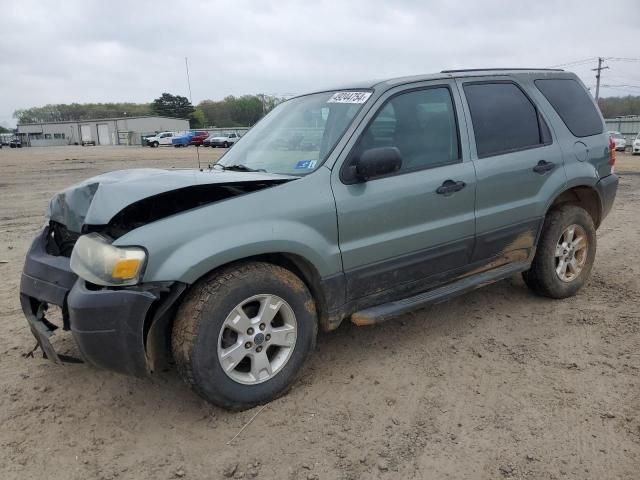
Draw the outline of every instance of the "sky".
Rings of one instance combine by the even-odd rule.
[[[265,93],[284,97],[357,81],[436,72],[444,69],[490,67],[546,67],[560,65],[579,74],[588,87],[595,87],[596,57],[608,57],[602,80],[601,96],[640,95],[640,0],[609,0],[447,1],[443,0],[255,1],[71,0],[0,0],[0,126],[15,126],[14,110],[53,103],[92,102],[150,102],[164,92],[190,97],[184,67],[188,56],[193,104],[206,99],[218,100],[230,95]]]

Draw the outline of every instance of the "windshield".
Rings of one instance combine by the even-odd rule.
[[[247,169],[293,175],[304,175],[310,173],[322,164],[364,103],[368,100],[372,92],[362,91],[344,91],[342,92],[325,92],[294,98],[279,105],[238,141],[236,145],[224,155],[218,163],[226,167],[241,165]]]

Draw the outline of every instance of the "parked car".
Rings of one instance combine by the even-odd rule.
[[[12,148],[22,148],[22,143],[20,139],[18,138],[14,138],[9,141],[9,147]]]
[[[227,148],[235,144],[240,137],[237,133],[231,132],[226,133],[213,135],[207,138],[208,145],[212,147],[220,147]]]
[[[158,370],[170,356],[187,384],[208,401],[229,409],[242,409],[270,401],[287,390],[315,345],[317,330],[331,331],[347,318],[357,326],[373,325],[522,272],[526,285],[538,295],[558,299],[574,296],[589,278],[596,254],[596,230],[612,208],[619,180],[614,173],[615,150],[595,102],[576,75],[558,70],[470,70],[354,84],[348,89],[323,91],[290,99],[276,107],[212,168],[201,170],[136,169],[105,173],[67,189],[50,200],[47,224],[34,241],[25,261],[20,289],[21,305],[31,330],[49,360],[63,361],[50,341],[54,326],[46,315],[49,304],[62,307],[62,328],[71,332],[85,361],[99,367],[137,376]],[[283,151],[277,139],[304,136]]]
[[[640,133],[638,133],[633,142],[632,149],[632,153],[633,155],[640,154]]]
[[[180,147],[186,147],[190,145],[193,137],[193,133],[189,131],[175,134],[172,138],[172,145],[177,148]]]
[[[172,146],[172,139],[176,132],[166,132],[160,132],[154,136],[148,137],[146,139],[147,145],[152,147],[165,146]]]
[[[624,151],[626,148],[626,140],[624,136],[619,132],[615,131],[609,131],[608,133],[613,140],[615,144],[615,149],[619,151]]]
[[[209,133],[206,131],[193,131],[193,136],[190,144],[193,145],[198,146],[202,146],[205,140],[209,137]]]

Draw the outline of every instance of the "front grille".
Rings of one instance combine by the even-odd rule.
[[[80,234],[70,231],[63,225],[57,222],[51,221],[49,227],[49,231],[47,236],[46,251],[49,255],[70,257],[74,246]]]

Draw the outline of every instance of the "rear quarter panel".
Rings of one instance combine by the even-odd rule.
[[[566,184],[560,188],[547,192],[547,201],[540,204],[541,212],[543,216],[553,202],[563,191],[579,186],[594,187],[600,178],[610,174],[608,136],[602,119],[602,133],[587,137],[575,137],[546,98],[535,85],[534,81],[538,79],[553,78],[559,77],[557,73],[551,72],[522,80],[527,85],[527,89],[550,122],[549,126],[553,131],[563,154],[566,179]],[[561,78],[572,78],[585,88],[583,83],[574,75],[563,73]],[[591,99],[596,109],[595,101]]]

